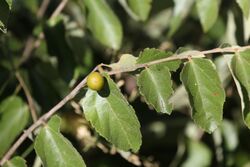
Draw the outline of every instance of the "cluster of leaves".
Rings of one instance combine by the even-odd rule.
[[[181,32],[185,21],[191,18],[200,21],[200,28],[213,39],[223,38],[216,28],[226,30],[223,20],[222,0],[187,0],[183,1],[177,0],[166,4],[166,8],[160,12],[154,12],[161,9],[161,2],[150,0],[119,0],[115,2],[111,0],[82,0],[68,2],[65,13],[49,20],[40,20],[35,17],[35,13],[38,9],[38,1],[26,2],[6,0],[0,0],[0,30],[6,34],[0,34],[0,96],[1,100],[0,109],[0,144],[0,157],[2,157],[20,134],[30,123],[29,107],[25,100],[25,96],[18,86],[18,82],[15,78],[15,71],[20,72],[35,102],[38,114],[42,114],[52,107],[61,99],[68,94],[70,89],[83,77],[87,75],[94,64],[100,62],[99,58],[110,63],[109,48],[116,54],[120,52],[130,52],[140,49],[134,35],[142,31],[148,35],[138,38],[143,47],[151,44],[156,38],[159,44],[166,39],[179,40],[177,32]],[[173,61],[161,62],[162,59],[177,55],[170,52],[166,52],[156,49],[144,49],[137,57],[127,54],[122,55],[119,62],[110,65],[112,71],[132,69],[130,75],[136,76],[139,93],[149,107],[154,109],[159,114],[163,113],[170,115],[175,120],[171,110],[177,109],[176,105],[180,99],[172,100],[177,96],[176,81],[180,79],[180,83],[185,87],[192,110],[192,118],[196,125],[208,133],[221,131],[229,150],[235,150],[237,141],[229,144],[229,139],[236,140],[234,135],[228,136],[235,128],[229,121],[223,120],[223,106],[226,102],[225,83],[229,79],[220,75],[220,70],[216,69],[214,60],[203,58],[194,58],[204,56],[200,51],[177,52],[180,59],[187,58],[186,62],[177,59]],[[143,136],[141,132],[143,121],[139,121],[136,112],[129,103],[116,83],[108,74],[104,72],[105,82],[104,88],[100,91],[87,90],[80,93],[81,97],[76,97],[83,109],[83,116],[98,133],[117,148],[125,151],[138,152],[142,145]],[[44,166],[85,166],[83,159],[76,149],[62,134],[59,129],[60,125],[60,117],[54,116],[44,127],[40,128],[34,142],[34,149],[43,162]],[[240,96],[243,120],[248,128],[250,128],[250,110],[249,106],[250,90],[250,51],[246,50],[223,55],[221,60],[225,63],[229,78],[232,76]],[[210,166],[212,157],[211,151],[204,143],[187,135],[188,158],[183,162],[182,166]],[[45,38],[26,63],[21,55],[23,47],[30,30],[35,38],[43,31]],[[242,19],[247,26],[249,16],[250,4],[249,0],[236,0],[231,3],[240,8]],[[26,166],[25,160],[21,157],[15,157],[5,163],[5,166]],[[249,29],[244,29],[243,37],[239,41],[246,42],[249,38]],[[18,16],[20,20],[29,18],[27,26],[24,22],[18,23]],[[230,22],[231,18],[228,13],[228,28],[236,22]],[[230,34],[227,42],[234,44],[235,40],[231,40],[232,34]],[[70,106],[65,106],[62,111],[72,110]],[[158,59],[159,63],[152,65],[146,65]],[[51,10],[56,6],[57,2],[53,0]],[[177,79],[173,76],[180,72],[180,77]],[[137,67],[142,64],[146,64],[142,69]],[[237,12],[228,10],[233,13],[237,17]],[[187,59],[189,55],[195,57]],[[124,13],[118,11],[122,8]],[[49,11],[45,17],[49,17]],[[9,26],[9,32],[5,29]],[[118,10],[114,9],[119,5]],[[165,114],[160,117],[167,117]],[[160,125],[155,129],[159,130]],[[221,9],[222,16],[219,15]],[[231,32],[230,28],[226,32]]]

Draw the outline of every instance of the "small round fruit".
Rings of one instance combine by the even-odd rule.
[[[92,72],[91,75],[90,73],[87,79],[87,85],[90,89],[94,90],[99,91],[103,88],[104,84],[104,78],[100,73],[96,72]]]

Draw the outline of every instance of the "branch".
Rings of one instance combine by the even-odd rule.
[[[178,54],[175,54],[169,57],[164,58],[156,60],[146,63],[142,64],[138,64],[134,66],[127,68],[115,70],[108,72],[109,75],[112,75],[120,73],[127,72],[135,71],[136,69],[143,68],[153,65],[162,63],[170,61],[179,60],[183,60],[191,58],[201,58],[206,56],[204,55],[215,53],[233,53],[242,51],[248,49],[250,49],[250,45],[246,46],[244,46],[242,47],[238,46],[221,48],[217,48],[209,50],[201,51],[189,51]],[[107,66],[109,65],[104,65]]]
[[[34,122],[36,122],[38,117],[37,116],[37,112],[36,112],[34,104],[33,99],[30,92],[23,79],[19,72],[16,72],[16,77],[24,91],[25,95],[27,99],[31,114],[33,121]]]
[[[192,58],[198,58],[205,57],[206,54],[219,53],[234,53],[245,50],[246,49],[250,49],[250,45],[246,46],[240,47],[239,46],[235,47],[217,48],[210,50],[203,51],[199,52],[200,51],[194,51],[186,52],[179,54],[174,54],[173,56],[157,60],[142,64],[138,64],[131,68],[128,68],[120,70],[115,70],[107,72],[110,75],[127,72],[135,71],[136,69],[143,68],[153,65],[158,64],[169,61],[180,60],[184,60]],[[63,106],[70,100],[74,98],[78,93],[86,84],[87,77],[85,77],[70,93],[57,104],[50,110],[42,116],[25,131],[20,137],[12,146],[0,161],[0,166],[4,164],[14,153],[16,150],[29,135],[31,133],[37,128],[43,124],[54,114]],[[100,64],[95,67],[92,71],[92,72],[97,70],[101,66],[108,66],[106,65]],[[193,53],[193,55],[190,54]]]
[[[48,6],[50,2],[50,0],[43,0],[41,5],[37,12],[36,16],[39,20],[40,19],[44,16],[45,12],[46,11]]]

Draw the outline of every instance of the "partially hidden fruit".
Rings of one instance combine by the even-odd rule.
[[[90,73],[87,79],[87,85],[90,89],[94,90],[99,91],[103,88],[104,84],[104,78],[100,73],[96,72],[92,72],[91,75]]]

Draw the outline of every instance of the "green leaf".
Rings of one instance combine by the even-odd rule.
[[[189,13],[194,2],[194,0],[174,0],[174,9],[172,18],[170,23],[170,27],[168,32],[168,36],[169,38],[172,37],[181,25],[183,21],[187,16]]]
[[[92,33],[97,40],[104,45],[113,49],[117,50],[121,47],[122,37],[123,36],[122,27],[120,22],[118,18],[112,10],[108,5],[105,0],[84,0],[86,6],[88,10],[88,13],[87,20],[89,28]]]
[[[168,99],[171,95],[173,91],[172,86],[171,75],[169,71],[176,71],[179,67],[181,62],[180,60],[176,60],[174,61],[164,62],[156,65],[150,66],[150,67],[143,70],[140,75],[139,75],[137,84],[138,84],[140,92],[144,97],[147,103],[148,104],[154,107],[157,112],[167,113],[170,114],[172,110],[172,106],[173,105],[169,104]],[[148,49],[144,49],[144,51],[140,53],[139,57],[137,60],[137,64],[142,64],[165,58],[167,58],[173,55],[171,52],[166,52],[156,49],[152,49],[146,48]]]
[[[137,58],[130,54],[123,54],[120,58],[120,60],[116,63],[111,64],[110,67],[114,70],[121,70],[130,68],[133,69],[133,68],[136,64],[136,62]]]
[[[8,161],[2,166],[4,167],[27,167],[26,162],[23,158],[16,156],[18,157],[15,157]]]
[[[151,6],[152,0],[128,0],[128,4],[132,10],[140,19],[140,20],[144,21],[148,18],[151,8]]]
[[[231,121],[225,119],[223,120],[222,129],[222,133],[224,140],[225,149],[229,151],[232,151],[236,149],[239,143],[239,139],[238,138],[239,134],[238,133],[237,128],[234,123],[235,122],[229,122]]]
[[[248,18],[250,9],[250,1],[248,0],[236,0],[236,1],[240,7],[243,13],[245,18]]]
[[[27,104],[19,97],[15,96],[10,96],[0,103],[0,141],[1,145],[0,150],[0,158],[6,152],[16,138],[23,130],[27,124],[29,120],[29,113]]]
[[[154,107],[157,112],[167,113],[170,114],[172,110],[172,106],[173,105],[169,104],[168,99],[171,95],[173,91],[172,86],[171,75],[168,68],[166,66],[160,65],[155,65],[150,67],[143,70],[139,75],[137,79],[137,83],[139,87],[140,94],[142,94],[146,101],[148,105],[150,105]]]
[[[84,112],[86,118],[92,125],[96,130],[96,131],[110,142],[120,149],[124,150],[128,150],[132,149],[134,151],[138,151],[140,147],[142,141],[141,140],[140,125],[135,113],[134,109],[130,106],[113,81],[106,73],[105,75],[107,82],[103,91],[99,92],[94,91],[89,89],[86,94],[85,98],[81,102]]]
[[[9,0],[8,2],[4,0],[0,0],[0,12],[1,10],[0,15],[0,30],[5,33],[7,32],[7,30],[6,26],[8,19],[11,7],[12,6],[8,6],[11,4],[7,4],[11,2]]]
[[[222,120],[223,110],[223,106],[225,99],[225,94],[217,72],[216,71],[215,67],[211,61],[206,59],[197,58],[193,59],[186,63],[181,73],[181,79],[188,93],[191,106],[193,110],[192,116],[196,124],[202,128],[206,131],[210,133],[214,131],[221,124]]]
[[[196,3],[196,5],[200,21],[202,25],[203,30],[206,32],[213,26],[216,21],[218,16],[220,3],[222,1],[218,0],[197,0]]]
[[[59,116],[56,115],[51,118],[50,119],[48,123],[48,126],[56,132],[60,132],[60,126],[61,120]]]
[[[5,0],[8,4],[10,11],[12,8],[12,1],[14,0]]]
[[[233,72],[238,81],[239,81],[241,89],[242,93],[242,104],[243,114],[244,120],[249,129],[250,127],[250,106],[249,102],[250,96],[250,78],[249,74],[250,70],[250,50],[248,50],[238,53],[235,54],[232,59],[231,66]]]
[[[143,27],[145,31],[150,37],[154,39],[158,39],[165,38],[165,37],[164,33],[169,26],[172,16],[172,10],[171,8],[167,8],[155,14],[151,17],[149,19],[144,27]]]
[[[54,166],[61,167],[84,167],[86,166],[81,156],[80,155],[70,142],[61,134],[55,131],[50,127],[49,126],[45,126],[45,127],[41,129],[35,141],[35,150],[41,159],[45,167],[56,167]]]
[[[187,151],[189,152],[187,153],[188,157],[187,158],[181,166],[182,167],[206,167],[211,165],[212,156],[211,152],[208,147],[204,144],[198,141],[192,140],[188,140]]]
[[[137,64],[142,64],[152,62],[152,61],[161,59],[169,57],[173,55],[173,53],[171,52],[165,52],[157,49],[151,48],[153,49],[145,48],[140,54],[137,60]],[[168,67],[170,71],[176,71],[179,67],[181,62],[180,60],[176,60],[174,61],[170,61],[161,63],[162,66],[164,66]]]

